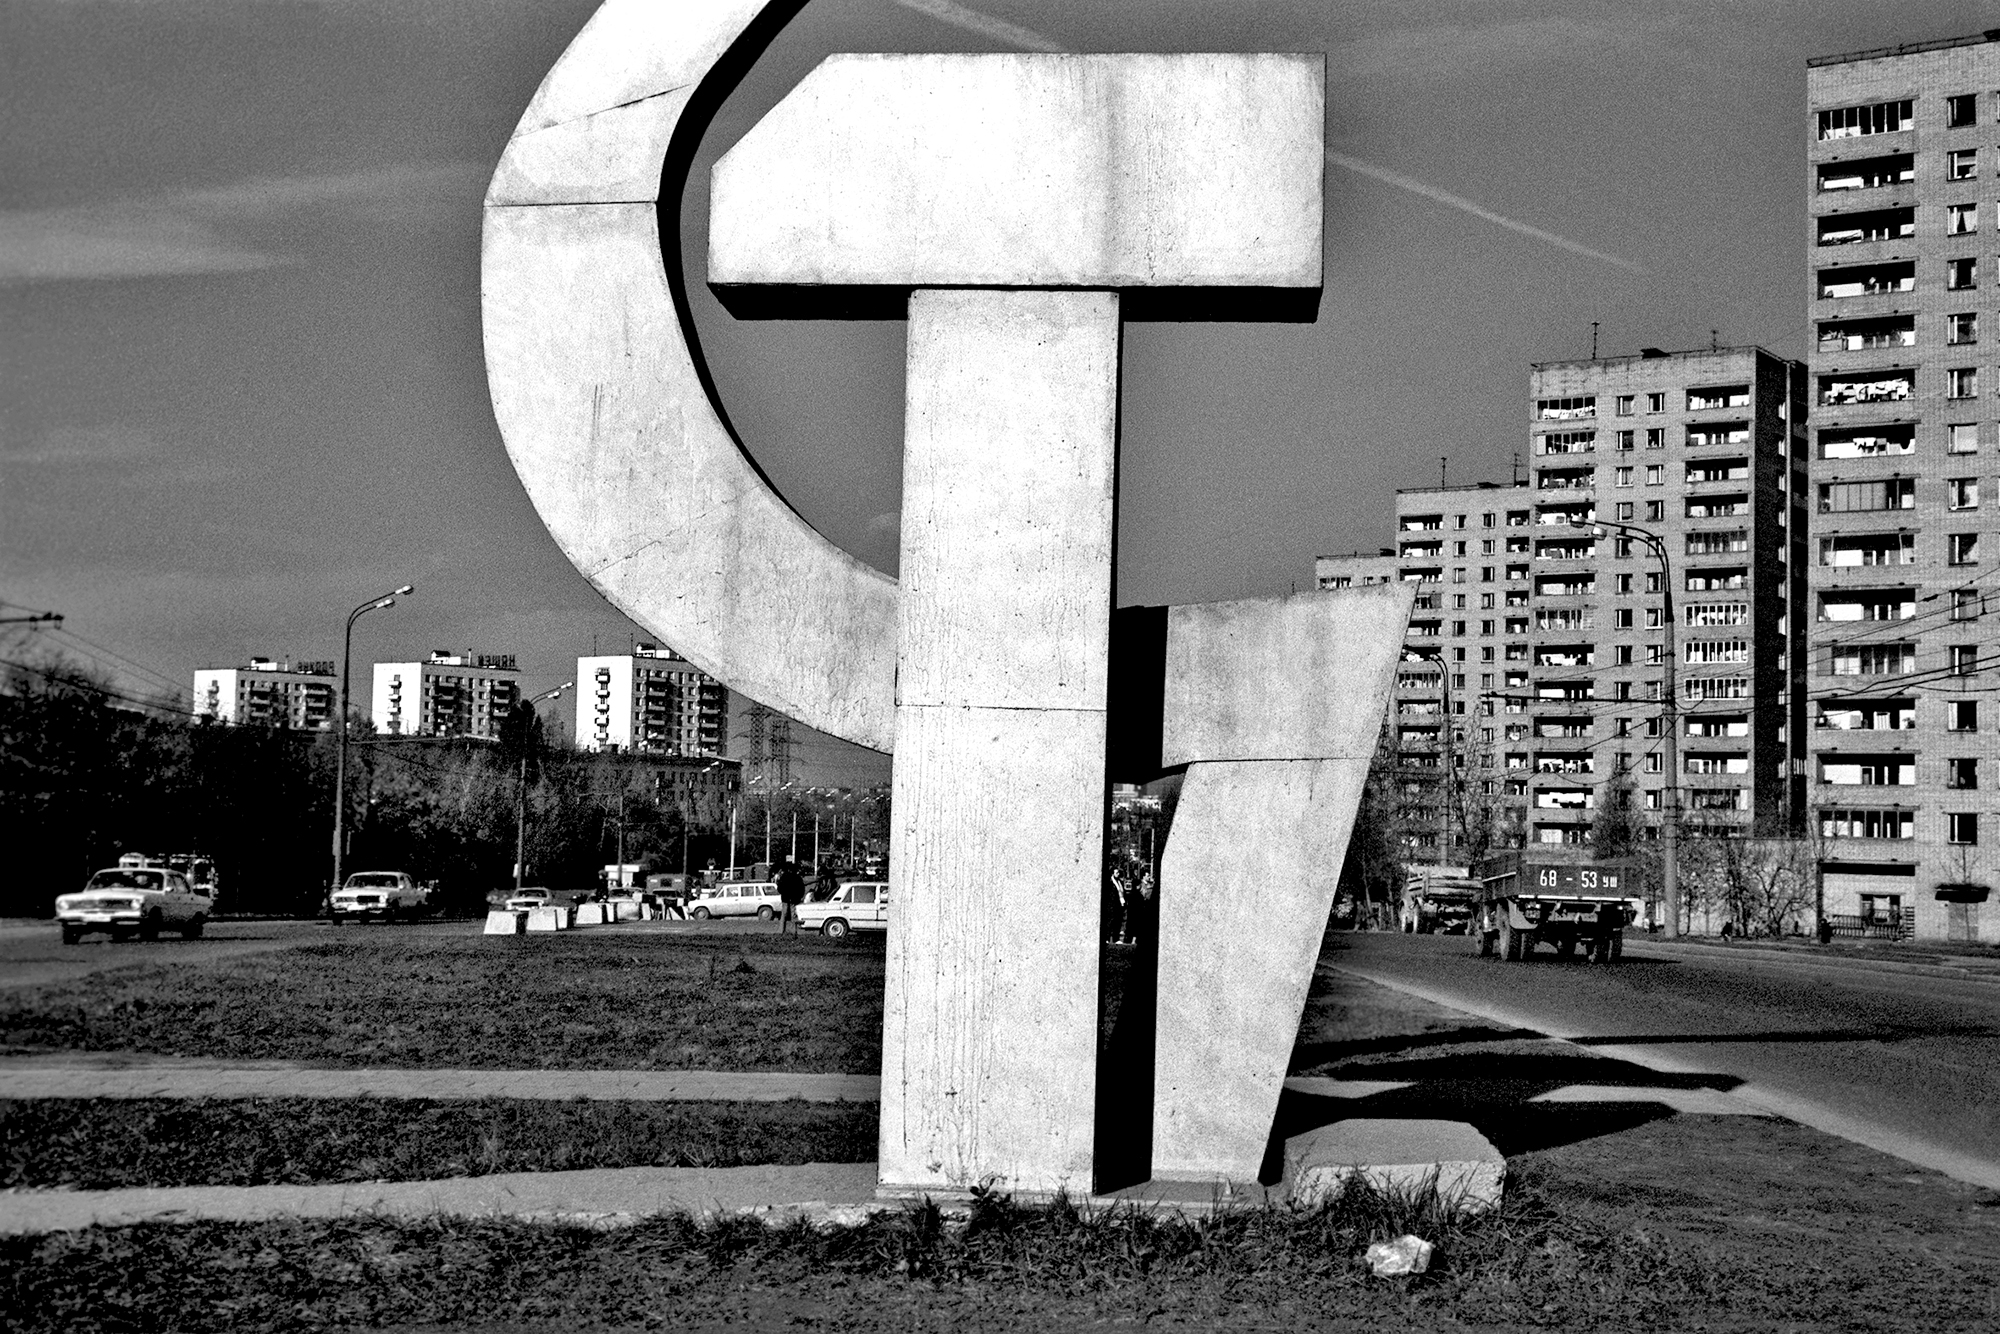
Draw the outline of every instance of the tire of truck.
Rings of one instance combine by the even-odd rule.
[[[1609,933],[1596,938],[1589,956],[1590,960],[1595,964],[1601,965],[1608,964],[1612,959],[1613,938]]]
[[[1501,955],[1507,962],[1520,962],[1526,952],[1524,933],[1512,927],[1510,919],[1503,913],[1500,919],[1499,932],[1499,944]]]
[[[1613,932],[1610,938],[1610,959],[1617,962],[1622,956],[1623,935],[1622,930]]]
[[[191,940],[202,938],[207,918],[203,915],[195,915],[181,929],[182,939]]]

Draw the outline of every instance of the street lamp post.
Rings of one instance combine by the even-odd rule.
[[[323,902],[323,910],[331,917],[331,894],[343,884],[346,833],[345,810],[345,781],[348,745],[352,631],[356,620],[366,612],[394,605],[396,598],[413,593],[413,586],[406,584],[388,594],[373,598],[354,608],[347,616],[344,631],[340,705],[337,723],[337,753],[334,822],[332,841],[333,875]]]
[[[525,735],[522,739],[522,748],[517,796],[517,845],[514,869],[514,890],[517,897],[523,888],[525,868],[525,831],[529,749]],[[567,682],[524,702],[528,706],[546,700],[557,698],[571,686],[573,682]],[[622,845],[620,856],[622,863]]]
[[[1639,535],[1659,562],[1661,573],[1665,663],[1663,724],[1665,731],[1665,765],[1668,772],[1662,823],[1662,889],[1666,902],[1665,933],[1670,939],[1679,937],[1680,890],[1678,868],[1678,843],[1680,820],[1678,749],[1679,723],[1679,700],[1677,684],[1677,632],[1671,569],[1666,544],[1660,536],[1648,529],[1622,522],[1598,520],[1589,525],[1599,537],[1607,527]]]

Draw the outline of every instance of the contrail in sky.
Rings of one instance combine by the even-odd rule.
[[[947,0],[896,0],[900,5],[944,22],[1026,49],[1054,53],[1064,53],[1064,47],[1045,36]]]
[[[1602,252],[1540,228],[1502,215],[1477,203],[1401,173],[1345,154],[1328,151],[1325,156],[1328,163],[1409,191],[1564,250],[1640,275],[1647,271],[1636,262]],[[1065,53],[1065,47],[1045,35],[974,10],[950,0],[894,0],[898,4],[932,18],[1020,48],[1051,53]]]

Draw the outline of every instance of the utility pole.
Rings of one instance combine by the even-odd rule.
[[[519,894],[523,886],[525,871],[525,831],[529,752],[528,737],[524,728],[522,735],[522,747],[517,794],[517,843],[514,882],[515,894]],[[533,697],[525,702],[529,707],[538,702],[558,697],[574,683],[566,682],[552,690]]]
[[[1622,522],[1598,520],[1591,524],[1577,524],[1590,527],[1600,537],[1605,529],[1615,529],[1639,535],[1660,564],[1665,667],[1662,718],[1667,781],[1663,791],[1661,837],[1662,894],[1665,901],[1664,927],[1667,938],[1679,938],[1680,887],[1678,861],[1680,814],[1678,734],[1680,729],[1677,664],[1677,632],[1670,560],[1664,539],[1649,529]]]
[[[353,609],[345,619],[339,714],[337,720],[337,755],[333,837],[333,876],[323,900],[323,910],[330,920],[332,916],[331,894],[343,884],[347,834],[345,816],[345,795],[349,724],[352,631],[356,620],[366,612],[393,606],[397,598],[413,593],[413,586],[405,584],[385,595],[370,599]]]

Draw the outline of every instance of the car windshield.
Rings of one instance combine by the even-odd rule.
[[[346,887],[350,889],[371,889],[394,888],[399,884],[399,877],[393,873],[361,873],[349,877]]]
[[[95,874],[87,884],[86,891],[117,889],[157,890],[163,888],[164,876],[160,871],[137,869],[104,870]]]

